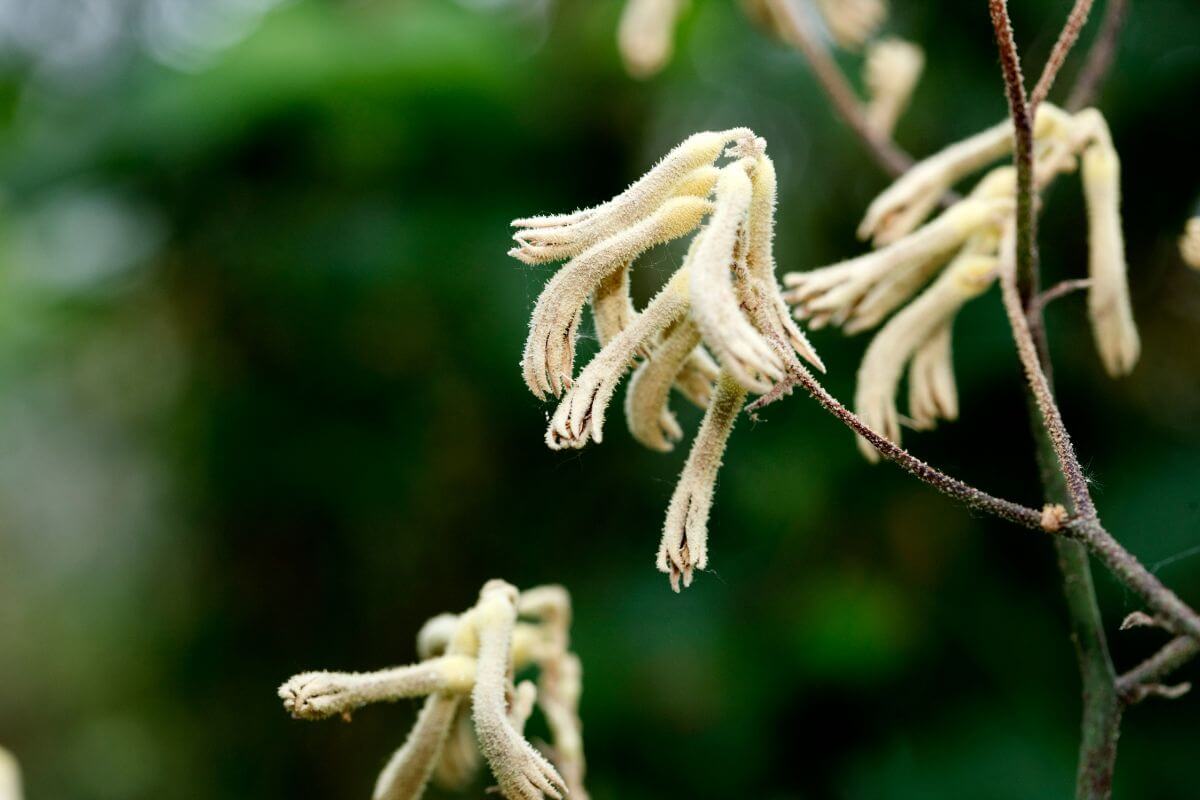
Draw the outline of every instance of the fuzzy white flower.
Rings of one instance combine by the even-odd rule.
[[[1113,377],[1128,374],[1137,362],[1140,352],[1140,339],[1133,317],[1128,289],[1126,260],[1120,213],[1120,162],[1105,129],[1083,153],[1082,179],[1088,215],[1089,273],[1088,308],[1095,342],[1106,370]]]
[[[425,703],[404,745],[389,760],[375,785],[374,800],[417,800],[431,779],[450,788],[462,788],[472,779],[482,753],[497,781],[501,794],[510,800],[537,800],[566,797],[586,800],[578,715],[578,660],[569,650],[570,599],[562,587],[541,587],[522,594],[504,581],[491,581],[483,587],[477,605],[460,615],[440,615],[425,625],[418,637],[419,664],[371,673],[306,672],[292,678],[278,690],[287,711],[301,720],[348,714],[364,705],[426,695]],[[550,725],[557,768],[523,737],[523,730],[536,702],[541,705]],[[530,666],[538,667],[542,689],[527,681],[514,685],[513,673]],[[564,675],[577,677],[564,691]]]
[[[889,439],[899,442],[900,416],[895,407],[895,390],[907,365],[909,373],[909,423],[916,429],[931,428],[937,420],[957,418],[958,400],[953,378],[951,324],[958,307],[991,281],[962,281],[962,271],[990,275],[1001,251],[1001,232],[1015,226],[1015,170],[1011,167],[992,168],[969,194],[926,223],[925,219],[956,183],[1012,151],[1012,123],[1005,122],[949,147],[913,167],[872,202],[858,231],[861,238],[872,239],[879,249],[832,266],[784,275],[785,299],[794,306],[794,314],[815,329],[833,323],[851,335],[879,325],[939,273],[943,276],[885,325],[867,351],[859,375],[856,405],[865,421]],[[1080,158],[1088,215],[1089,269],[1089,314],[1097,348],[1107,371],[1114,376],[1129,373],[1138,358],[1139,341],[1130,306],[1120,214],[1119,162],[1105,120],[1092,108],[1072,115],[1044,102],[1035,125],[1035,186],[1043,189],[1058,176],[1075,170]],[[876,451],[861,440],[862,450],[874,460]]]
[[[996,277],[997,257],[964,250],[923,293],[889,320],[872,341],[864,357],[858,373],[855,401],[856,413],[871,427],[895,443],[900,444],[900,423],[895,404],[896,390],[905,368],[911,364],[909,379],[919,406],[914,412],[922,425],[932,425],[939,415],[949,417],[957,413],[957,403],[954,397],[952,366],[950,362],[950,333],[954,317],[965,303],[988,288]],[[859,437],[860,450],[872,461],[878,461],[878,453],[865,439]]]
[[[917,230],[880,249],[835,265],[808,272],[787,273],[784,277],[786,300],[794,305],[796,318],[808,320],[809,328],[819,328],[831,323],[843,327],[847,333],[856,333],[878,325],[886,316],[906,301],[972,237],[995,235],[1014,209],[1015,172],[1010,168],[998,168],[981,181],[972,194]]]
[[[602,440],[606,412],[619,381],[635,367],[624,407],[629,428],[636,439],[654,450],[670,450],[684,434],[668,404],[672,385],[708,410],[667,515],[659,564],[677,587],[705,564],[707,518],[717,471],[728,434],[748,392],[766,393],[787,376],[803,369],[801,357],[822,370],[820,359],[791,317],[776,278],[772,247],[777,179],[764,142],[745,129],[692,135],[623,195],[592,210],[521,220],[513,255],[526,261],[560,257],[573,257],[547,285],[535,309],[523,366],[528,386],[539,396],[567,388],[548,426],[546,441],[551,448],[576,448]],[[644,310],[635,310],[628,296],[628,273],[632,259],[648,245],[696,228],[695,214],[707,215],[707,222],[694,236],[681,266]],[[575,325],[588,292],[602,348],[574,380],[570,375]],[[729,145],[726,163],[718,167],[716,142]]]

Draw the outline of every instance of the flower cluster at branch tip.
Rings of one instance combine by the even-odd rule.
[[[815,329],[832,323],[852,335],[886,322],[869,346],[858,374],[855,409],[868,425],[898,444],[901,420],[894,399],[906,366],[909,385],[909,424],[916,429],[930,428],[940,419],[954,420],[958,412],[951,353],[951,330],[959,308],[988,288],[1000,270],[1013,268],[1015,224],[1015,170],[1010,166],[994,167],[965,197],[926,223],[926,219],[956,183],[1010,153],[1013,141],[1011,123],[1003,123],[951,146],[913,167],[870,204],[859,230],[860,238],[872,240],[878,250],[831,266],[783,276],[795,316]],[[1040,189],[1060,174],[1074,170],[1080,157],[1088,218],[1089,262],[1089,313],[1095,341],[1106,371],[1115,377],[1130,372],[1141,350],[1129,300],[1120,216],[1119,162],[1103,117],[1093,108],[1071,115],[1047,103],[1042,105],[1035,127],[1035,176]],[[861,437],[860,448],[873,461],[879,454]]]
[[[19,766],[15,758],[4,748],[0,747],[0,800],[21,800],[22,796],[21,776]]]
[[[1185,226],[1185,230],[1179,241],[1180,252],[1185,263],[1194,269],[1200,270],[1200,216],[1190,218]]]
[[[446,789],[463,789],[477,774],[481,753],[507,800],[541,800],[546,797],[587,800],[578,702],[582,686],[579,658],[569,651],[570,599],[565,589],[552,585],[521,592],[506,582],[494,579],[484,586],[474,607],[459,615],[443,614],[428,621],[417,636],[419,663],[372,673],[308,672],[294,676],[278,689],[286,710],[298,719],[348,718],[351,712],[368,704],[424,696],[428,697],[404,745],[392,756],[377,780],[373,800],[418,800],[431,780]],[[545,756],[524,737],[524,727],[536,704],[542,711],[552,737]],[[514,676],[531,666],[538,669],[537,684],[525,679],[514,685]]]
[[[628,73],[634,78],[643,79],[657,74],[668,64],[673,54],[675,29],[679,17],[686,7],[689,0],[627,0],[618,23],[617,36],[618,49]]]
[[[822,370],[821,362],[789,314],[774,275],[773,240],[776,176],[763,141],[746,128],[698,133],[686,139],[626,191],[602,205],[568,214],[517,220],[513,256],[531,264],[569,258],[545,286],[535,305],[522,363],[526,383],[535,396],[562,395],[545,436],[551,449],[576,448],[601,440],[607,407],[621,378],[636,365],[624,405],[629,429],[636,439],[654,450],[669,451],[683,434],[667,403],[672,386],[688,399],[707,410],[668,510],[657,564],[677,589],[707,564],[707,521],[718,469],[729,433],[748,392],[765,393],[786,376],[805,369],[796,354]],[[650,247],[697,231],[680,267],[645,309],[636,312],[629,297],[628,273],[635,259]],[[576,377],[572,375],[577,325],[588,301],[602,349]],[[729,161],[717,167],[722,151]]]

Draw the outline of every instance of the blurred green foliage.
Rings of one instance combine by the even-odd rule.
[[[301,668],[372,668],[413,659],[415,631],[427,616],[468,606],[484,579],[566,583],[576,599],[575,643],[586,668],[583,719],[596,798],[1065,798],[1071,793],[1080,703],[1052,550],[1042,538],[966,512],[886,466],[867,466],[841,427],[799,396],[734,432],[711,524],[712,570],[679,597],[652,567],[659,527],[683,451],[666,457],[640,450],[615,420],[605,445],[568,455],[541,446],[545,409],[523,389],[517,367],[529,309],[550,269],[523,268],[504,256],[511,217],[593,203],[613,194],[677,141],[697,129],[747,124],[766,137],[780,170],[780,269],[811,268],[859,251],[852,229],[885,180],[834,117],[797,55],[753,29],[731,2],[698,0],[682,24],[676,60],[662,77],[639,84],[622,75],[613,44],[618,2],[295,1],[277,8],[198,66],[163,65],[127,36],[104,68],[49,73],[32,58],[6,59],[0,104],[0,739],[23,759],[31,799],[363,797],[412,720],[414,706],[369,709],[348,725],[293,723],[278,706],[273,687]],[[1188,600],[1200,602],[1200,277],[1182,268],[1173,244],[1200,191],[1194,118],[1200,77],[1200,7],[1186,0],[1137,2],[1101,102],[1123,158],[1131,280],[1146,353],[1133,378],[1112,384],[1097,367],[1080,298],[1060,300],[1049,313],[1062,402],[1111,529]],[[1039,502],[1017,367],[994,290],[964,313],[955,338],[963,420],[906,440],[925,458],[998,494]],[[896,4],[891,29],[927,48],[928,69],[897,138],[919,155],[999,120],[1005,111],[984,4],[943,1]],[[1118,762],[1117,797],[1194,799],[1200,698],[1148,703],[1128,715]],[[1066,179],[1049,195],[1041,236],[1047,279],[1083,274],[1086,250],[1078,185]],[[1098,571],[1101,599],[1119,667],[1152,652],[1161,635],[1115,627],[1138,602]],[[1018,1],[1013,13],[1028,65],[1040,64],[1070,3]],[[865,339],[816,336],[836,395],[848,399]],[[644,299],[673,268],[679,250],[665,247],[639,263],[634,290]]]

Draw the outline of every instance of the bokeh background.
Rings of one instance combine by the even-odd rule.
[[[1080,698],[1052,549],[1044,538],[964,511],[888,466],[867,466],[841,426],[799,395],[734,431],[711,523],[711,571],[678,597],[652,566],[661,520],[687,445],[667,457],[640,449],[614,417],[603,446],[555,454],[541,444],[547,410],[525,391],[517,366],[531,305],[550,271],[506,258],[509,219],[607,199],[688,133],[747,124],[767,138],[782,179],[777,246],[782,270],[814,267],[862,251],[852,233],[863,208],[887,182],[831,112],[799,57],[751,26],[730,1],[696,0],[680,26],[677,58],[661,77],[638,83],[623,74],[613,39],[620,3],[610,0],[2,0],[0,30],[0,741],[23,760],[30,799],[367,798],[378,769],[414,720],[415,703],[368,709],[348,724],[294,722],[280,709],[274,687],[302,668],[368,669],[409,661],[424,618],[468,606],[485,579],[566,583],[575,597],[591,790],[596,798],[1066,798],[1072,791]],[[1099,369],[1078,295],[1051,307],[1050,327],[1063,407],[1111,529],[1186,600],[1200,604],[1200,278],[1182,266],[1174,242],[1200,196],[1200,6],[1190,0],[1137,1],[1101,101],[1122,156],[1131,281],[1145,355],[1131,378],[1113,383]],[[906,440],[921,456],[1000,495],[1040,502],[1017,364],[994,288],[962,315],[955,334],[962,421]],[[889,29],[926,47],[927,71],[897,137],[920,155],[998,121],[1006,111],[984,2],[896,2]],[[1148,702],[1128,714],[1118,760],[1116,796],[1152,800],[1199,798],[1200,695]],[[1041,237],[1048,280],[1085,273],[1086,240],[1079,182],[1064,178],[1049,195]],[[1115,629],[1139,603],[1097,567],[1102,606],[1119,668],[1153,652],[1161,633]],[[1070,2],[1015,1],[1013,15],[1031,72],[1044,59]],[[834,393],[848,399],[865,338],[816,335]],[[675,266],[679,249],[662,248],[637,265],[634,293],[644,300]],[[689,431],[699,413],[675,402]]]

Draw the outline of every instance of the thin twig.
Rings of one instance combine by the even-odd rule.
[[[1031,114],[1035,116],[1037,107],[1047,98],[1057,75],[1078,38],[1081,31],[1086,23],[1094,0],[1076,0],[1076,1],[1043,69],[1040,77],[1029,99]]]
[[[1095,509],[1053,396],[1049,376],[1050,364],[1042,320],[1042,304],[1035,303],[1039,286],[1036,244],[1035,178],[1033,167],[1033,114],[1027,104],[1020,63],[1005,0],[989,0],[989,9],[998,42],[1005,84],[1014,126],[1017,176],[1017,229],[1004,237],[1000,274],[1004,304],[1027,378],[1027,394],[1043,424],[1032,424],[1046,500],[1067,502],[1088,521],[1095,521]],[[1120,726],[1122,706],[1115,689],[1115,673],[1110,656],[1086,551],[1078,543],[1055,541],[1081,677],[1083,705],[1076,783],[1076,800],[1106,800],[1110,797]],[[1052,82],[1053,72],[1048,65],[1042,76]],[[1058,471],[1050,466],[1057,460]]]
[[[1039,358],[1039,350],[1031,332],[1030,323],[1019,296],[1011,258],[1004,255],[1000,272],[1002,297],[1020,360],[1043,423],[1051,442],[1068,490],[1075,513],[1084,518],[1094,519],[1097,514],[1081,467]],[[1007,237],[1002,246],[1011,245],[1011,237]]]
[[[1093,102],[1114,61],[1120,35],[1128,12],[1128,0],[1108,0],[1100,27],[1078,74],[1066,105],[1067,110],[1074,112],[1080,110]]]
[[[1041,315],[1049,304],[1073,292],[1089,288],[1091,284],[1091,279],[1070,279],[1061,281],[1048,289],[1034,295],[1027,314],[1030,318],[1031,329],[1036,329],[1034,315]]]
[[[1068,523],[1074,537],[1087,546],[1090,551],[1104,563],[1122,583],[1141,596],[1152,610],[1158,613],[1173,633],[1188,635],[1200,644],[1200,614],[1187,605],[1172,591],[1166,587],[1113,537],[1096,518],[1081,518]]]
[[[921,460],[870,427],[835,398],[802,366],[796,365],[790,372],[790,377],[779,383],[774,390],[746,408],[751,414],[791,391],[793,385],[802,385],[818,403],[844,424],[865,439],[886,458],[894,462],[907,472],[930,486],[970,507],[993,515],[1030,529],[1047,530],[1042,523],[1042,512],[989,494],[944,473]]]
[[[1128,705],[1142,700],[1145,694],[1141,689],[1148,684],[1154,684],[1195,657],[1200,654],[1200,644],[1196,640],[1186,636],[1179,636],[1172,640],[1155,654],[1119,677],[1116,682],[1117,692]]]
[[[769,10],[785,35],[807,60],[815,76],[844,122],[852,129],[881,167],[893,177],[898,177],[912,167],[913,159],[888,136],[883,135],[868,122],[857,94],[824,45],[812,31],[807,21],[791,0],[767,0]]]

